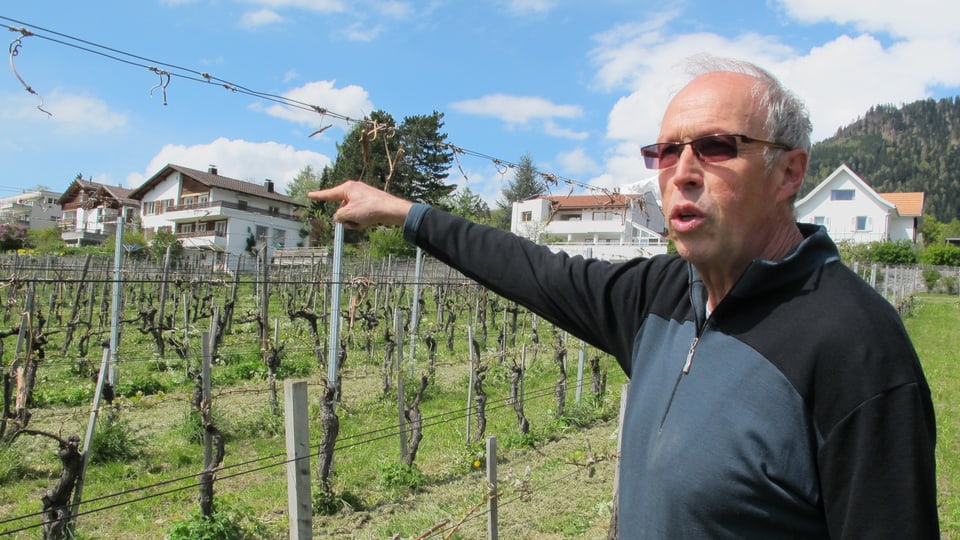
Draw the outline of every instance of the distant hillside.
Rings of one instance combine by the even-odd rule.
[[[842,164],[846,164],[859,176],[878,192],[925,192],[925,213],[932,215],[942,222],[948,222],[960,216],[960,96],[935,101],[931,99],[919,101],[901,106],[879,105],[870,109],[865,116],[838,131],[836,135],[813,146],[811,158],[801,194],[806,194]]]

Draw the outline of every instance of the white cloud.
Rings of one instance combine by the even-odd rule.
[[[574,105],[557,105],[546,99],[537,97],[513,96],[502,94],[491,94],[479,98],[459,101],[450,104],[450,108],[463,113],[493,117],[509,124],[523,124],[535,119],[568,118],[575,118],[583,115],[582,107]]]
[[[408,19],[413,16],[415,9],[411,3],[407,2],[396,1],[390,0],[391,1],[378,2],[375,9],[380,14],[394,19],[401,20]]]
[[[261,9],[244,13],[239,22],[240,28],[252,29],[283,22],[286,19],[275,11],[268,9]]]
[[[37,108],[41,103],[41,98],[24,93],[16,96],[9,95],[0,100],[0,120],[33,123],[42,121],[53,126],[55,131],[62,135],[71,135],[82,134],[89,135],[116,132],[126,128],[128,120],[127,114],[112,110],[105,102],[95,98],[55,90],[42,96],[42,108],[52,114],[49,116]]]
[[[561,153],[556,156],[555,161],[564,175],[571,176],[582,176],[596,173],[600,168],[596,161],[588,155],[582,147],[577,147],[569,152]]]
[[[574,140],[584,140],[588,138],[589,134],[583,131],[577,131],[570,129],[561,127],[551,120],[544,121],[544,131],[546,134],[554,137],[563,138]]]
[[[373,104],[369,99],[367,91],[361,87],[353,85],[335,89],[335,81],[314,81],[293,89],[283,94],[284,98],[322,108],[333,113],[359,120],[374,110]],[[265,108],[257,102],[252,107],[256,110],[261,110],[272,116],[317,129],[322,125],[333,124],[343,128],[347,127],[345,122],[328,116],[324,116],[314,111],[280,105],[272,105]]]
[[[136,188],[167,164],[174,164],[205,171],[211,165],[216,165],[220,174],[229,177],[259,183],[267,179],[274,180],[277,192],[286,193],[286,186],[305,166],[310,165],[317,171],[330,164],[331,160],[328,156],[311,151],[295,149],[291,146],[272,142],[259,143],[242,140],[231,140],[224,138],[219,138],[210,143],[190,146],[178,145],[166,145],[149,162],[143,174],[133,173],[127,176],[127,186]]]
[[[341,33],[350,41],[365,42],[370,42],[377,38],[383,29],[383,25],[375,25],[372,27],[368,27],[362,22],[358,21],[346,27]]]
[[[788,15],[802,22],[829,22],[852,25],[862,32],[885,32],[895,37],[921,39],[944,38],[957,39],[957,21],[960,17],[960,3],[941,0],[862,0],[848,1],[826,0],[780,0]]]
[[[508,11],[517,15],[541,14],[549,12],[557,3],[553,0],[504,0],[503,3]]]
[[[621,143],[610,152],[604,174],[593,181],[601,185],[618,185],[636,181],[647,172],[638,157],[638,146],[654,141],[658,133],[662,113],[671,97],[687,79],[679,68],[686,57],[703,52],[749,60],[769,69],[806,102],[814,125],[814,142],[833,135],[838,128],[852,122],[876,104],[899,104],[929,97],[933,85],[960,86],[960,71],[943,59],[960,57],[960,35],[953,29],[960,5],[932,7],[927,0],[919,0],[919,5],[883,1],[847,10],[848,2],[783,0],[787,14],[807,22],[829,22],[850,24],[862,30],[911,37],[890,42],[868,32],[853,36],[840,34],[805,51],[786,46],[778,36],[749,33],[728,37],[712,33],[681,34],[672,29],[679,12],[666,13],[643,22],[620,25],[597,35],[590,57],[596,66],[595,86],[606,91],[626,90],[626,94],[615,103],[608,114],[607,137]]]
[[[346,11],[346,3],[341,0],[247,0],[252,4],[264,6],[273,9],[290,8],[294,8],[321,13],[332,13]]]

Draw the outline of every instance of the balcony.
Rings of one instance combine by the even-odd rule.
[[[227,201],[213,201],[204,203],[174,205],[167,207],[166,211],[155,215],[174,222],[189,222],[204,218],[236,215],[232,210],[243,212],[275,217],[293,221],[299,221],[299,217],[289,213],[273,212],[269,210]]]
[[[181,243],[185,249],[226,252],[227,240],[225,234],[217,231],[195,231],[193,232],[186,232],[176,233],[176,237]]]

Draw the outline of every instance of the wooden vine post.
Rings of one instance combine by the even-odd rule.
[[[312,511],[309,456],[310,458],[307,388],[307,381],[296,381],[287,379],[284,387],[285,405],[284,409],[286,438],[289,530],[289,539],[306,540],[312,538]]]
[[[214,510],[214,484],[216,470],[220,467],[225,453],[224,440],[218,428],[213,424],[211,412],[212,406],[211,373],[212,357],[210,335],[205,333],[202,337],[202,365],[201,369],[202,385],[202,391],[200,405],[201,424],[204,432],[204,468],[201,473],[200,488],[200,499],[201,515],[206,518],[212,518]]]

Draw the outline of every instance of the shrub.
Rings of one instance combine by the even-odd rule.
[[[415,465],[408,466],[402,463],[390,462],[379,464],[378,470],[381,486],[386,489],[396,491],[417,490],[427,484],[429,480]]]
[[[941,273],[939,271],[932,269],[926,269],[922,271],[922,276],[928,292],[933,292],[937,284],[941,277]]]
[[[952,276],[943,276],[942,279],[942,283],[948,294],[953,295],[958,294],[958,282],[956,277]]]
[[[933,246],[926,248],[923,252],[920,258],[920,262],[924,264],[940,266],[960,266],[960,248],[951,244],[944,244],[946,245]]]
[[[91,444],[91,462],[96,463],[121,462],[136,458],[140,455],[141,442],[128,422],[121,419],[119,415],[112,413],[102,417],[98,429],[94,432]]]
[[[371,255],[376,258],[384,258],[390,255],[397,257],[413,257],[416,253],[416,248],[404,240],[402,234],[402,229],[398,227],[382,227],[375,230],[370,231],[369,236]]]
[[[215,509],[210,517],[201,516],[199,511],[195,511],[192,516],[185,520],[175,523],[171,528],[166,538],[170,540],[244,540],[264,537],[265,530],[249,516],[235,509],[226,507]]]
[[[870,244],[870,258],[872,262],[888,264],[915,264],[917,261],[917,256],[912,243],[906,240],[901,240],[894,242],[875,242]]]

